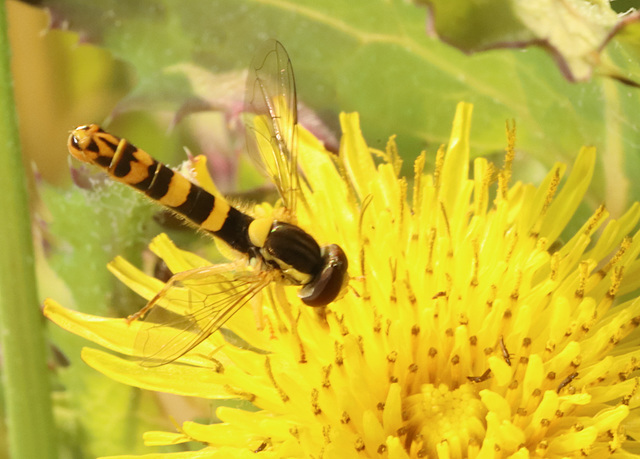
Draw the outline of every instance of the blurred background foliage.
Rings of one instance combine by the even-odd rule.
[[[365,138],[373,148],[382,148],[394,133],[409,176],[413,159],[424,149],[432,161],[438,146],[447,139],[457,101],[473,102],[472,155],[490,156],[500,165],[505,145],[505,121],[515,119],[517,126],[516,178],[537,183],[556,160],[570,164],[582,145],[595,145],[599,153],[597,171],[578,224],[603,201],[616,218],[640,195],[640,110],[640,90],[629,83],[640,81],[640,30],[637,13],[618,17],[635,2],[614,1],[615,13],[606,2],[566,1],[563,12],[541,2],[489,1],[478,11],[477,2],[352,0],[273,0],[269,1],[233,0],[101,0],[46,0],[34,5],[8,1],[16,95],[24,155],[33,173],[32,194],[41,298],[49,297],[91,313],[121,317],[141,307],[140,301],[115,283],[104,265],[118,253],[153,270],[154,266],[143,249],[153,235],[166,230],[180,243],[207,252],[209,246],[133,193],[69,161],[65,143],[70,129],[78,125],[96,122],[174,166],[186,157],[182,146],[207,155],[219,188],[228,193],[250,190],[261,183],[242,153],[244,135],[238,118],[243,104],[246,69],[255,51],[266,38],[277,38],[287,47],[296,73],[301,120],[333,149],[337,148],[339,111],[359,111]],[[51,327],[51,366],[64,458],[153,451],[141,445],[141,433],[153,429],[175,429],[170,420],[214,419],[215,407],[198,401],[147,393],[116,384],[88,369],[79,360],[80,340]],[[585,12],[585,3],[599,5]]]

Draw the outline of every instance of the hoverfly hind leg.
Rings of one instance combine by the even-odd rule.
[[[191,273],[191,270],[179,273],[172,275],[162,288],[152,299],[147,302],[147,304],[138,311],[130,315],[125,319],[128,324],[136,320],[144,319],[148,312],[152,310],[155,305],[161,300],[174,285],[175,283],[180,281],[186,277],[186,273]]]
[[[145,306],[135,313],[130,315],[125,319],[128,324],[136,320],[144,319],[147,314],[162,300],[168,297],[168,292],[182,283],[189,282],[207,281],[217,275],[226,272],[230,272],[238,268],[243,263],[239,262],[234,262],[225,264],[203,266],[176,273],[169,278],[162,288],[158,291],[154,297],[149,300]]]
[[[155,305],[161,297],[166,288],[166,284],[165,287],[157,294],[144,306],[138,311],[134,313],[129,315],[125,320],[129,326],[133,321],[143,319],[146,315]]]

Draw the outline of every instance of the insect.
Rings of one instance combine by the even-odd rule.
[[[489,367],[482,375],[478,376],[467,376],[467,379],[472,382],[479,383],[486,381],[491,377],[491,370]]]
[[[504,336],[501,336],[499,341],[502,354],[503,358],[507,364],[507,365],[511,366],[511,355],[508,351],[504,342]]]
[[[561,382],[557,388],[556,392],[559,393],[562,389],[568,385],[578,376],[578,372],[574,372],[569,375]]]
[[[231,316],[271,283],[300,286],[298,297],[308,306],[321,307],[333,302],[348,283],[348,260],[342,249],[336,244],[320,247],[314,238],[294,223],[299,186],[296,143],[297,135],[297,104],[294,74],[288,54],[281,43],[271,40],[253,60],[247,85],[247,110],[252,118],[247,124],[248,150],[255,163],[272,179],[282,200],[284,211],[277,216],[255,218],[233,207],[220,194],[212,194],[153,158],[147,153],[123,139],[108,133],[95,124],[80,126],[71,132],[68,142],[69,153],[77,159],[100,167],[113,179],[135,188],[180,216],[188,222],[223,241],[243,256],[242,260],[221,265],[211,265],[173,274],[162,289],[138,312],[129,317],[129,322],[150,315],[183,286],[191,287],[188,301],[195,306],[189,313],[150,327],[140,333],[134,346],[144,358],[142,364],[148,366],[161,365],[173,361],[192,349],[221,327]],[[166,326],[174,331],[167,340]]]

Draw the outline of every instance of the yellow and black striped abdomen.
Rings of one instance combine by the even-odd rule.
[[[104,131],[96,124],[77,127],[69,136],[68,149],[75,158],[98,166],[104,170],[114,179],[137,189],[152,199],[169,208],[199,227],[221,238],[236,250],[247,253],[254,247],[249,238],[248,230],[253,218],[235,209],[220,195],[215,196],[153,158],[147,153],[128,142]]]

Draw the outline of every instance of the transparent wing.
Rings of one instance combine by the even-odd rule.
[[[245,109],[248,151],[256,166],[273,181],[283,201],[284,206],[294,214],[296,205],[296,195],[298,191],[297,150],[297,101],[294,74],[291,62],[283,44],[271,39],[254,58],[251,65],[247,81],[246,104]]]
[[[216,331],[234,314],[271,282],[270,272],[266,271],[259,272],[247,271],[224,270],[224,266],[211,266],[177,274],[158,295],[154,300],[154,305],[144,320],[145,324],[137,334],[134,344],[134,354],[143,358],[141,365],[149,367],[163,365],[179,358],[200,344]]]

